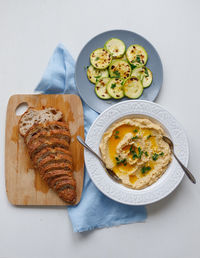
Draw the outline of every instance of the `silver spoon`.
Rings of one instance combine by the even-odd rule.
[[[106,166],[104,162],[99,155],[96,154],[84,141],[80,136],[77,136],[77,139],[80,143],[81,144],[89,151],[99,159],[107,173],[112,179],[118,183],[122,183],[122,180],[111,170],[106,168]]]
[[[182,163],[177,157],[174,152],[174,145],[172,141],[168,137],[164,136],[163,135],[163,140],[167,143],[168,143],[169,146],[175,158],[184,171],[185,173],[191,181],[192,183],[196,184],[196,180],[194,176],[192,174]]]

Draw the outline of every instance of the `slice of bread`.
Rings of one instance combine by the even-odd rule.
[[[36,108],[29,107],[27,111],[22,115],[19,121],[19,131],[22,136],[26,136],[25,135],[30,128],[35,124],[38,124],[43,123],[49,121],[58,121],[62,119],[63,115],[61,111],[56,110],[56,109],[51,107],[40,110],[34,109]]]

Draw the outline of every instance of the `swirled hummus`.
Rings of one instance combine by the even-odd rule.
[[[148,187],[160,178],[166,170],[171,160],[171,152],[169,146],[162,138],[165,133],[161,126],[148,119],[135,118],[133,119],[125,119],[115,123],[110,126],[103,136],[100,145],[101,154],[107,168],[112,169],[122,180],[123,184],[138,190]]]

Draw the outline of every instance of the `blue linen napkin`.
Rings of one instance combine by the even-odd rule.
[[[91,230],[97,228],[109,227],[111,226],[136,222],[140,222],[145,220],[147,215],[145,206],[132,206],[121,204],[110,199],[104,195],[98,190],[89,177],[86,168],[85,169],[84,187],[81,200],[78,205],[68,207],[68,211],[70,219],[71,220],[74,232],[81,232]],[[75,84],[74,77],[75,63],[70,54],[62,44],[59,44],[56,48],[50,60],[42,78],[35,90],[48,94],[66,93],[67,94],[78,94]],[[87,134],[89,128],[98,115],[97,113],[88,107],[88,105],[83,102],[84,115],[85,135]]]

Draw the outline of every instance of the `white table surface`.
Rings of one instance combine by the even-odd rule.
[[[199,82],[200,38],[199,28],[200,22],[200,1],[179,1],[175,0],[159,1],[139,0],[135,1],[127,0],[120,1],[114,0],[89,1],[51,0],[7,1],[0,0],[0,117],[1,121],[0,126],[1,132],[0,143],[0,258],[60,258],[65,257],[76,258],[80,257],[95,258],[119,257],[152,258],[200,258],[199,246],[200,240],[200,188],[198,183],[194,186],[185,178],[175,192],[160,202],[148,206],[148,217],[145,223],[132,224],[98,230],[87,233],[73,233],[71,225],[65,208],[30,208],[14,207],[8,202],[5,191],[4,168],[4,142],[6,107],[9,97],[16,93],[31,93],[39,81],[50,57],[57,44],[61,42],[68,48],[74,58],[76,58],[84,44],[93,36],[106,30],[115,29],[128,29],[143,35],[153,44],[160,54],[164,68],[164,81],[162,89],[156,101],[170,111],[182,124],[186,130],[190,143],[190,156],[189,167],[199,181],[200,165],[199,161],[200,147],[200,119],[199,115],[200,107],[200,86]]]

